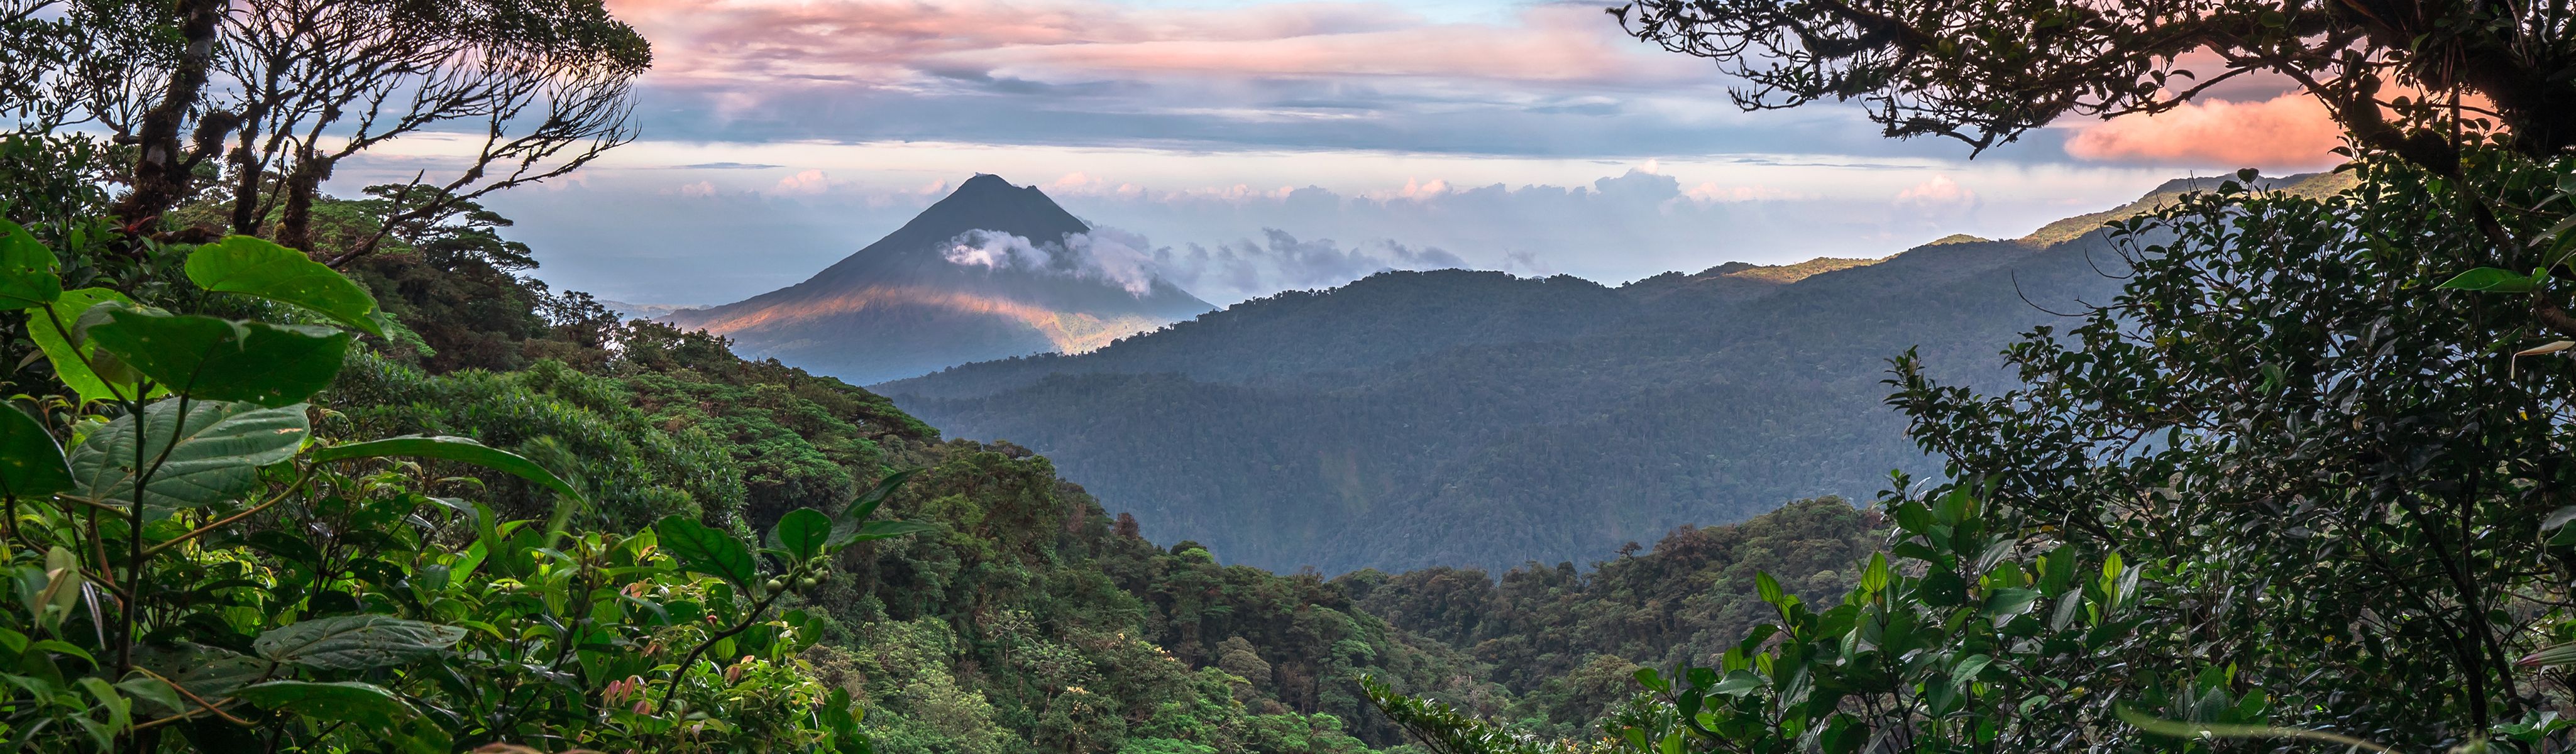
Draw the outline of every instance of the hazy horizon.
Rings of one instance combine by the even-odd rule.
[[[519,222],[509,235],[543,250],[538,276],[555,285],[640,304],[718,305],[794,283],[890,231],[966,177],[983,172],[1044,189],[1074,214],[1172,253],[1264,259],[1255,275],[1172,269],[1192,292],[1220,305],[1282,290],[1334,285],[1433,248],[1469,267],[1617,282],[1731,261],[1776,264],[1823,256],[1881,256],[1954,233],[2010,238],[2061,217],[2113,207],[2170,178],[2256,166],[2278,174],[2329,166],[2336,132],[2312,103],[2252,76],[2168,115],[2054,125],[1976,158],[1949,140],[1889,141],[1851,105],[1744,114],[1725,101],[1728,81],[1709,66],[1629,39],[1595,3],[1300,3],[1253,0],[1061,0],[938,3],[613,0],[611,10],[653,40],[656,63],[637,88],[639,139],[565,179],[494,197],[491,206]],[[344,165],[332,187],[345,194],[448,159],[440,139],[413,139]]]

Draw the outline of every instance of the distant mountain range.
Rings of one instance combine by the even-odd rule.
[[[1208,312],[1214,307],[1153,275],[1135,250],[1096,242],[1091,229],[1033,187],[1017,187],[994,175],[976,175],[896,231],[796,285],[727,305],[668,312],[665,321],[726,336],[745,357],[768,358],[858,383],[914,376],[957,364],[1038,353],[1088,351],[1124,336]]]
[[[1935,474],[1903,435],[1903,419],[1883,405],[1886,359],[1914,347],[1941,378],[1992,387],[2011,383],[1997,352],[2024,331],[2117,293],[2119,260],[2096,229],[2105,221],[2146,211],[2215,180],[2170,182],[2127,206],[2055,223],[2019,240],[1950,237],[1880,260],[1820,259],[1785,267],[1727,264],[1693,274],[1668,273],[1614,288],[1571,277],[1526,278],[1463,270],[1382,273],[1331,291],[1278,293],[1077,355],[1039,355],[972,364],[875,386],[907,410],[956,436],[1016,442],[1045,454],[1114,510],[1134,511],[1156,541],[1195,540],[1223,559],[1279,570],[1311,565],[1326,571],[1593,560],[1629,541],[1652,542],[1676,525],[1734,522],[1809,495],[1871,496],[1895,468]],[[2333,191],[2339,178],[2314,174],[2269,182],[2304,194]]]

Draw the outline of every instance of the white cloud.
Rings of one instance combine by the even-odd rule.
[[[1111,283],[1140,298],[1148,294],[1158,273],[1144,237],[1110,228],[1095,228],[1091,233],[1069,235],[1060,243],[1036,243],[1025,237],[997,231],[977,230],[958,236],[942,254],[952,264],[996,270],[1015,269],[1048,274],[1059,274]]]
[[[1160,248],[1153,251],[1153,261],[1171,281],[1211,302],[1232,302],[1284,290],[1330,288],[1381,271],[1396,269],[1420,270],[1471,267],[1467,261],[1439,247],[1412,247],[1395,241],[1381,241],[1345,246],[1331,239],[1303,240],[1281,229],[1263,228],[1260,240],[1246,239],[1207,246],[1188,244],[1184,249]]]

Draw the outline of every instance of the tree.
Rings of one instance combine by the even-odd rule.
[[[395,139],[432,133],[456,135],[464,148],[454,175],[418,174],[404,192],[426,200],[388,203],[377,235],[355,239],[326,257],[335,266],[372,252],[390,232],[453,215],[456,205],[498,190],[563,175],[632,138],[630,82],[650,64],[650,45],[595,0],[258,0],[236,4],[216,0],[0,0],[18,86],[0,92],[0,104],[43,132],[71,122],[92,122],[135,151],[121,180],[130,186],[113,213],[130,225],[158,217],[210,187],[216,167],[224,169],[231,231],[269,235],[292,248],[311,246],[314,203],[340,161]],[[99,40],[83,48],[59,45],[67,37]]]
[[[2113,224],[2125,289],[2065,330],[2040,327],[2004,352],[2022,385],[1988,395],[1931,380],[1913,353],[1895,359],[1892,403],[1911,419],[1910,436],[1945,462],[1946,482],[1918,486],[1902,477],[1881,503],[1899,528],[1847,597],[1811,608],[1766,574],[1758,590],[1778,615],[1726,654],[1639,675],[1652,694],[1608,730],[1633,751],[2192,749],[2203,732],[2378,740],[2416,750],[2482,742],[2556,751],[2568,734],[2550,711],[2571,702],[2564,678],[2542,669],[2576,659],[2569,613],[2576,473],[2567,362],[2525,358],[2570,351],[2566,342],[2525,349],[2534,336],[2576,333],[2547,284],[2567,265],[2576,199],[2576,32],[2564,4],[2220,2],[1668,1],[1638,2],[1613,10],[1636,36],[1719,62],[1753,83],[1734,98],[1749,110],[1858,98],[1891,137],[1948,136],[1981,151],[2064,116],[2107,116],[2172,109],[2221,81],[2258,72],[2286,76],[2324,103],[2346,130],[2356,187],[2324,200],[2260,191],[2251,173],[2153,214]],[[2196,52],[2216,58],[2218,70],[2183,72],[2177,62]]]
[[[1791,107],[1824,100],[1862,100],[1890,137],[1947,136],[1980,151],[2071,114],[2102,117],[2169,110],[2222,82],[2259,72],[2286,76],[2320,99],[2358,142],[2448,175],[2458,171],[2455,140],[2387,119],[2383,106],[2404,114],[2435,106],[2491,116],[2510,133],[2514,148],[2535,158],[2556,155],[2576,143],[2576,12],[2561,3],[2355,0],[2154,0],[2108,3],[2067,0],[2012,0],[2003,4],[1946,0],[1641,0],[1611,9],[1631,34],[1674,51],[1712,59],[1753,85],[1732,97],[1747,110]],[[2201,50],[2216,58],[2215,66],[2188,66],[2180,59]]]
[[[1735,104],[1750,111],[1858,99],[1889,137],[1946,136],[1981,151],[2069,115],[2103,117],[2168,111],[2226,81],[2258,73],[2284,76],[2325,105],[2355,147],[2410,162],[2454,183],[2467,178],[2471,152],[2491,143],[2531,159],[2547,160],[2576,148],[2576,11],[2564,3],[2346,0],[2156,0],[2104,3],[2075,0],[2013,0],[2001,4],[1945,0],[1643,0],[1610,9],[1631,34],[1676,52],[1709,58],[1752,85],[1731,93]],[[2467,186],[2460,214],[2494,245],[2490,262],[2515,271],[2541,266],[2523,250],[2531,240],[2511,233],[2489,188]],[[2576,324],[2556,294],[2533,295],[2531,317],[2562,335],[2576,336]],[[2194,52],[2216,59],[2212,65],[2183,62]]]
[[[650,46],[629,27],[609,17],[599,0],[428,2],[424,0],[261,0],[231,16],[218,66],[233,84],[226,112],[241,121],[232,153],[233,230],[252,233],[276,211],[280,243],[305,247],[311,203],[338,161],[391,139],[430,130],[453,129],[476,135],[466,169],[443,181],[414,180],[414,186],[434,187],[429,201],[401,205],[385,219],[388,231],[415,220],[439,217],[459,201],[569,172],[635,135],[627,122],[630,80],[650,64]],[[337,252],[333,264],[372,252],[382,235]]]

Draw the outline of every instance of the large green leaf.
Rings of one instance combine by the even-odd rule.
[[[756,563],[747,548],[732,535],[706,526],[685,516],[673,515],[662,519],[653,526],[661,547],[672,554],[688,570],[720,577],[747,588],[757,577]]]
[[[114,357],[96,355],[96,344],[77,337],[77,323],[89,309],[103,303],[132,304],[131,300],[119,292],[104,288],[84,288],[65,292],[53,304],[29,310],[28,332],[52,365],[58,378],[84,401],[114,400],[152,397],[167,393],[167,386],[156,386],[150,395],[135,396],[136,381],[131,375],[102,376],[89,362],[95,355],[121,366]],[[108,371],[121,373],[131,371],[119,368]]]
[[[239,293],[303,307],[379,337],[383,333],[370,317],[379,305],[365,289],[330,267],[311,260],[306,254],[258,238],[237,235],[196,248],[185,262],[185,274],[206,290]]]
[[[846,521],[855,522],[866,521],[897,490],[913,476],[920,472],[920,468],[900,470],[890,473],[843,511],[841,518]]]
[[[273,663],[225,649],[184,642],[170,647],[143,645],[136,647],[135,664],[151,670],[200,698],[212,700],[230,696],[234,691],[267,675]]]
[[[248,403],[200,402],[191,404],[184,423],[179,420],[177,398],[148,405],[143,413],[145,438],[136,438],[135,416],[122,417],[97,430],[71,451],[69,459],[75,483],[74,494],[99,502],[121,504],[132,501],[138,442],[146,465],[168,453],[144,492],[146,506],[166,508],[197,508],[237,497],[257,485],[257,468],[290,459],[310,432],[304,405],[264,409]]]
[[[13,407],[0,408],[0,494],[16,497],[37,497],[71,489],[73,481],[61,448],[47,430],[32,417]]]
[[[317,462],[361,458],[399,456],[434,458],[469,463],[512,474],[552,489],[563,495],[577,499],[581,497],[575,488],[548,470],[519,455],[486,446],[470,438],[447,436],[403,436],[316,449],[310,454]]]
[[[2549,667],[2576,664],[2576,644],[2560,644],[2543,649],[2518,659],[2516,665],[2526,667]]]
[[[467,636],[465,629],[380,615],[346,615],[303,621],[265,632],[256,639],[252,648],[263,657],[278,662],[325,669],[354,670],[393,666],[421,659],[441,652]]]
[[[794,558],[800,561],[820,555],[832,539],[833,521],[821,512],[810,508],[798,508],[784,515],[773,527],[769,536],[770,544],[791,553]]]
[[[5,220],[0,220],[0,310],[11,310],[42,306],[56,301],[63,293],[59,276],[54,272],[57,261],[52,252],[21,227]]]
[[[2444,289],[2453,289],[2501,293],[2520,293],[2532,291],[2536,284],[2531,276],[2491,267],[2479,267],[2461,273],[2436,287]]]
[[[2327,731],[2249,724],[2205,723],[2161,719],[2122,704],[2115,706],[2115,715],[2122,721],[2150,734],[2189,739],[2279,738],[2313,740],[2351,748],[2376,752],[2393,752],[2392,748],[2369,741]]]
[[[375,728],[389,727],[399,720],[409,719],[419,714],[417,709],[384,687],[359,682],[336,682],[328,683],[282,680],[261,683],[241,688],[235,693],[236,697],[267,709],[282,711],[326,722],[352,722]]]
[[[342,365],[351,337],[346,333],[318,327],[282,326],[190,315],[169,315],[130,309],[109,312],[108,323],[89,328],[88,339],[146,375],[182,394],[209,400],[248,401],[272,407],[298,403],[327,387]]]

